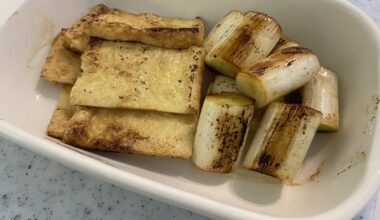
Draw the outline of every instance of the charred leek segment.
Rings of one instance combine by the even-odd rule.
[[[299,44],[289,39],[287,36],[283,35],[281,37],[274,48],[273,49],[271,53],[272,54],[277,52],[283,49],[291,47],[296,47],[300,46]]]
[[[240,93],[237,88],[236,84],[236,80],[232,78],[224,76],[218,75],[216,75],[214,80],[210,85],[210,86],[208,90],[208,94],[219,94],[224,92],[239,93]]]
[[[209,51],[219,42],[229,38],[233,32],[237,29],[242,22],[244,18],[244,16],[241,12],[237,11],[231,11],[215,25],[211,31],[208,35],[203,44],[203,47],[208,51]]]
[[[329,69],[321,67],[318,73],[303,87],[302,92],[302,103],[305,105],[315,109],[322,113],[322,117],[320,125],[318,131],[325,132],[333,132],[339,130],[339,116],[338,93],[338,85],[336,73]]]
[[[196,133],[192,159],[194,164],[202,170],[226,173],[231,171],[236,165],[240,157],[248,131],[250,121],[253,114],[254,107],[251,99],[242,95],[231,93],[223,93],[223,94],[207,96],[203,105]]]
[[[265,109],[258,109],[256,108],[252,117],[249,128],[249,132],[247,136],[246,144],[244,145],[249,146],[252,141],[255,134],[259,126],[265,112]],[[243,152],[243,155],[245,155],[247,150],[248,150],[246,146],[245,152]]]
[[[281,29],[278,23],[274,19],[267,15],[254,12],[247,12],[244,16],[243,20],[236,19],[236,23],[240,22],[239,26],[234,30],[218,38],[221,40],[208,40],[208,42],[214,42],[205,45],[213,45],[206,57],[206,63],[213,68],[225,75],[235,77],[239,70],[251,66],[260,59],[267,56],[275,46],[281,35]],[[215,38],[212,36],[218,36],[221,34],[216,34],[214,30],[214,34],[207,38]],[[232,18],[227,20],[233,24]]]
[[[272,102],[278,98],[287,94],[299,88],[308,82],[318,71],[320,67],[320,64],[317,56],[313,54],[311,50],[300,47],[293,47],[284,49],[261,60],[254,65],[239,73],[236,79],[238,89],[244,94],[255,99],[257,107],[261,108]]]
[[[276,102],[268,106],[244,160],[243,165],[246,168],[281,179],[285,183],[291,183],[294,178],[301,167],[306,154],[315,134],[320,122],[321,114],[320,112],[311,108],[301,105],[295,104],[288,104]]]

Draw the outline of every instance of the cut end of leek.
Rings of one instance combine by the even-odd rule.
[[[233,78],[220,75],[216,75],[214,81],[210,84],[207,95],[208,94],[219,94],[224,92],[239,93],[240,93],[237,88],[236,84],[236,80]]]
[[[325,67],[321,67],[318,73],[303,87],[302,92],[302,103],[305,105],[315,109],[322,113],[322,117],[320,125],[318,131],[323,132],[336,132],[339,128],[339,118],[338,83],[337,76],[335,72]]]
[[[236,78],[236,83],[238,88],[243,94],[253,98],[255,101],[255,105],[259,108],[264,108],[267,102],[266,91],[262,81],[261,83],[260,78],[253,74],[242,72],[240,72]]]
[[[214,95],[210,95],[206,97],[206,99],[213,102],[214,103],[224,105],[243,106],[248,106],[252,105],[253,101],[252,99],[246,96],[240,94],[227,92],[222,92],[222,93]]]
[[[206,56],[205,61],[207,65],[211,67],[218,72],[224,75],[231,77],[236,77],[237,73],[239,72],[239,68],[232,63],[227,61],[221,57],[214,55],[214,51],[212,49]]]

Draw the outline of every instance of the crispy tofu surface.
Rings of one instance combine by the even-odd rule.
[[[68,29],[64,36],[64,46],[69,49],[74,51],[81,52],[86,48],[90,40],[90,35],[89,28],[88,24],[92,22],[96,17],[103,13],[107,13],[110,9],[104,5],[102,4],[98,4],[100,5],[95,6],[90,12],[75,23],[72,27]]]
[[[102,150],[126,153],[186,158],[191,157],[196,126],[196,115],[183,115],[150,111],[122,110],[86,107],[80,107],[76,112],[69,122],[63,139],[66,143],[87,149]]]
[[[59,99],[57,107],[52,116],[52,118],[49,124],[47,132],[49,136],[59,138],[63,138],[64,132],[66,128],[67,122],[69,121],[75,110],[75,107],[70,105],[69,96],[70,98],[71,85],[63,85]]]
[[[66,34],[65,43],[66,47],[76,51],[82,52],[88,44],[91,36],[108,40],[131,41],[136,41],[155,46],[177,49],[185,49],[194,46],[201,46],[204,38],[205,28],[203,20],[199,18],[191,19],[184,19],[164,17],[149,13],[136,14],[116,9],[111,9],[102,4],[99,4],[91,10],[91,12],[82,18],[73,25]]]
[[[67,29],[63,29],[57,36],[54,41],[52,45],[48,56],[42,69],[41,74],[41,78],[50,81],[62,83],[74,84],[75,81],[80,73],[80,66],[81,64],[80,55],[64,47],[63,42],[64,35],[67,31]]]
[[[168,48],[173,48],[177,49],[184,48],[188,48],[192,46],[198,46],[202,45],[204,34],[204,23],[200,18],[192,19],[184,19],[164,17],[149,13],[135,14],[116,9],[112,9],[98,16],[94,21],[89,23],[89,27],[91,36],[111,40],[132,41],[136,41],[151,45]]]
[[[71,94],[71,104],[99,107],[116,108],[124,108],[146,110],[151,110],[176,113],[195,113],[199,112],[200,99],[202,76],[204,67],[204,60],[205,52],[203,48],[193,47],[185,50],[165,49],[137,43],[94,40],[91,44],[84,52],[82,56],[82,68],[83,72],[74,85]]]

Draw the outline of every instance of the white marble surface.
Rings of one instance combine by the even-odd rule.
[[[199,220],[207,218],[200,215],[147,198],[117,187],[68,168],[23,149],[16,145],[0,138],[0,219],[10,219],[14,220],[25,219],[137,219],[186,219]],[[380,0],[349,0],[361,8],[380,25]],[[374,195],[369,204],[353,219],[357,220],[361,219],[370,220],[380,219],[380,210],[375,208],[378,195]]]

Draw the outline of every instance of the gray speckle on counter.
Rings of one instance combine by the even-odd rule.
[[[147,198],[117,187],[68,168],[23,149],[16,145],[0,138],[0,220],[15,220],[28,219],[32,220],[49,219],[131,219],[193,219],[200,220],[206,218],[197,214]],[[380,25],[380,0],[349,0],[360,7]],[[368,220],[375,219],[374,214],[376,206],[376,195],[354,220]]]
[[[150,219],[208,219],[203,216],[150,199],[136,194],[70,169],[50,160],[37,155],[5,140],[0,138],[0,215],[0,220],[39,219]]]
[[[379,25],[380,25],[380,1],[378,0],[348,0],[360,8],[368,15]]]

